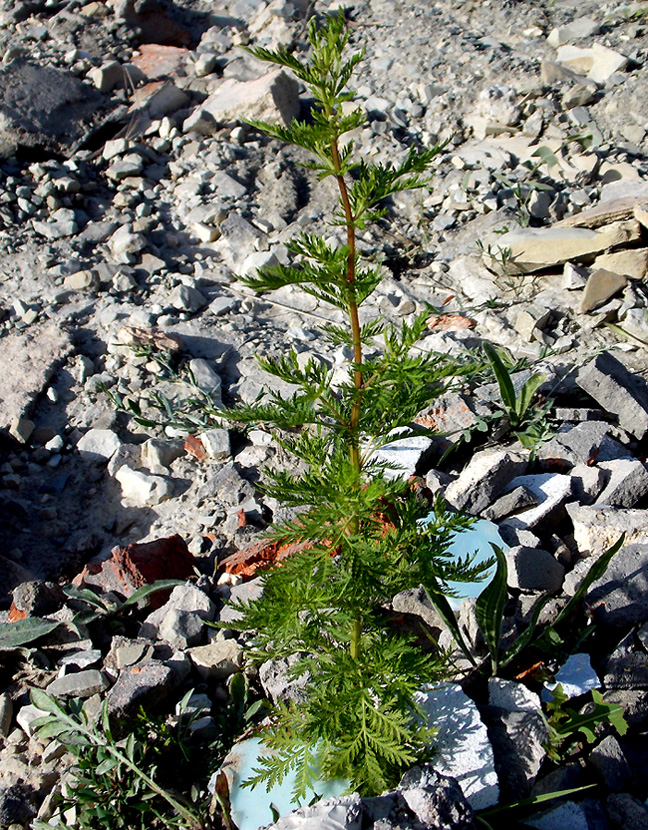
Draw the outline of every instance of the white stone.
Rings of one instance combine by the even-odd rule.
[[[171,497],[173,493],[173,489],[171,483],[161,476],[147,474],[133,469],[124,464],[114,475],[121,485],[123,497],[131,500],[140,506],[154,506]]]
[[[290,75],[281,69],[276,69],[255,80],[243,82],[230,78],[223,82],[202,104],[202,109],[207,112],[218,122],[225,123],[240,119],[253,118],[275,123],[280,120],[287,124],[299,114],[298,84]]]
[[[554,28],[547,37],[547,42],[555,48],[574,40],[589,37],[598,33],[600,26],[595,20],[587,17],[581,17],[566,25]]]
[[[207,302],[203,294],[197,288],[182,284],[174,288],[169,297],[169,302],[174,308],[192,313],[196,312],[202,308]]]
[[[433,740],[435,751],[432,764],[436,770],[457,780],[466,798],[475,810],[484,809],[497,803],[499,798],[498,778],[495,769],[493,752],[484,723],[474,702],[468,698],[458,684],[447,683],[417,693],[416,700],[426,714],[430,726],[438,730]]]
[[[613,50],[598,43],[594,43],[592,49],[593,62],[590,70],[588,74],[588,78],[598,83],[603,83],[611,77],[615,72],[624,70],[627,66],[628,60],[625,56]]]
[[[385,462],[391,466],[384,472],[388,478],[408,478],[415,474],[416,468],[421,459],[432,447],[433,439],[426,436],[403,436],[379,448],[371,458],[380,462]]]
[[[257,271],[261,268],[271,266],[275,266],[279,264],[275,254],[271,251],[264,251],[260,252],[255,252],[247,256],[244,260],[239,270],[242,276],[256,276]]]
[[[112,456],[117,452],[122,443],[118,437],[112,430],[106,429],[91,429],[77,442],[77,448],[82,458],[87,461],[109,461]]]
[[[216,428],[206,431],[199,436],[205,450],[211,459],[222,461],[228,460],[231,456],[231,447],[229,430]]]
[[[570,656],[565,663],[555,675],[555,682],[545,684],[542,694],[543,701],[547,702],[553,698],[552,691],[560,684],[568,698],[578,697],[590,691],[601,687],[601,683],[591,664],[590,656],[585,653],[577,653]]]
[[[113,233],[108,242],[112,255],[120,261],[128,261],[129,255],[139,252],[146,244],[146,240],[143,235],[133,232],[132,226],[128,224],[122,225]]]
[[[569,475],[547,473],[543,474],[519,476],[512,480],[507,488],[507,493],[519,486],[524,486],[535,495],[539,503],[534,507],[523,511],[508,519],[503,523],[515,529],[522,530],[532,529],[546,519],[568,499],[571,493],[572,482]]]
[[[27,736],[31,737],[34,733],[31,724],[39,718],[44,717],[49,713],[38,708],[32,704],[28,704],[21,707],[16,717],[16,722],[23,730]]]
[[[499,678],[489,678],[488,682],[489,700],[489,705],[503,709],[509,712],[523,711],[538,712],[541,708],[540,697],[521,683]]]
[[[243,648],[235,639],[229,639],[220,641],[215,641],[207,645],[189,649],[189,656],[198,674],[205,680],[210,679],[222,680],[240,670],[243,664]]]

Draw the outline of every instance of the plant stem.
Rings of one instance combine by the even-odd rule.
[[[350,421],[350,453],[352,464],[358,475],[358,483],[362,465],[357,431],[360,415],[360,396],[363,386],[363,378],[362,365],[363,360],[359,317],[357,301],[353,298],[349,300],[348,312],[352,330],[352,338],[355,368],[354,375],[354,383],[357,394],[352,406]],[[352,285],[355,280],[355,262],[356,252],[355,219],[352,212],[348,191],[341,167],[337,137],[331,141],[331,149],[332,159],[346,221],[348,254],[347,259],[347,284]]]
[[[350,421],[350,459],[357,476],[356,487],[360,487],[360,475],[362,468],[358,431],[361,408],[361,399],[363,388],[363,380],[362,363],[363,359],[358,306],[355,297],[350,297],[348,311],[351,326],[355,368],[354,373],[354,383],[356,394],[351,408]],[[346,221],[348,253],[347,258],[347,283],[350,287],[355,280],[356,245],[355,222],[350,202],[347,186],[342,172],[337,137],[331,139],[331,153]],[[350,647],[351,656],[355,660],[359,660],[362,623],[360,618],[356,618],[352,624]],[[357,534],[359,530],[359,520],[357,516],[352,518],[349,527],[350,534]]]

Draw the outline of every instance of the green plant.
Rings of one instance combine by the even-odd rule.
[[[557,764],[574,751],[574,746],[584,739],[587,743],[592,744],[597,740],[596,727],[603,724],[609,724],[621,735],[625,735],[628,727],[623,715],[623,708],[617,704],[610,704],[605,701],[602,694],[596,690],[591,691],[592,700],[579,712],[565,704],[570,700],[559,683],[552,691],[552,699],[546,704],[547,714],[546,722],[549,733],[549,739],[545,747],[548,757]]]
[[[502,653],[501,646],[502,623],[508,595],[507,583],[508,569],[505,555],[501,549],[494,546],[497,563],[495,574],[476,600],[475,614],[477,622],[491,657],[491,672],[495,676],[518,657],[524,649],[530,646],[549,653],[555,657],[569,651],[568,643],[575,633],[573,627],[568,635],[561,631],[562,624],[570,620],[592,584],[604,574],[613,556],[622,548],[626,536],[622,535],[615,544],[593,562],[577,589],[557,614],[553,621],[540,632],[536,631],[541,612],[554,595],[550,592],[541,597],[537,602],[525,629],[508,649]]]
[[[193,690],[189,690],[179,703],[176,716],[152,716],[141,710],[128,725],[128,732],[117,739],[104,702],[99,723],[91,723],[85,715],[82,701],[71,701],[67,709],[49,695],[35,688],[31,692],[32,702],[48,714],[33,723],[41,739],[56,738],[76,759],[67,791],[62,797],[58,812],[63,816],[73,807],[73,826],[90,830],[121,828],[126,830],[176,827],[188,830],[208,830],[217,824],[214,817],[219,809],[226,826],[229,819],[227,805],[219,791],[211,799],[207,791],[207,782],[212,772],[216,771],[234,742],[266,706],[265,700],[253,701],[247,677],[237,672],[228,681],[229,698],[213,712],[215,733],[206,740],[192,734],[192,725],[199,713],[188,710]]]
[[[552,404],[551,400],[531,411],[534,396],[547,377],[541,373],[533,373],[524,383],[517,394],[511,375],[497,351],[490,343],[484,343],[483,349],[492,366],[499,388],[501,399],[501,407],[504,417],[504,431],[510,430],[525,447],[533,449],[540,442],[550,437],[553,433],[547,422],[547,416]]]
[[[129,830],[157,827],[179,827],[188,830],[205,830],[209,826],[195,807],[186,799],[160,784],[156,779],[156,759],[150,757],[152,742],[138,740],[134,731],[120,741],[114,737],[108,717],[107,700],[103,705],[100,725],[90,722],[84,712],[81,701],[71,701],[68,712],[56,699],[39,689],[31,689],[31,702],[47,714],[33,722],[33,727],[42,739],[56,739],[75,755],[77,760],[69,793],[63,798],[61,814],[70,808],[75,808],[74,826],[91,830],[121,828]]]
[[[457,637],[461,638],[446,596],[447,579],[474,580],[489,566],[474,567],[469,558],[454,562],[447,551],[453,532],[469,526],[469,517],[448,514],[438,501],[428,525],[418,523],[431,509],[408,483],[395,476],[386,462],[377,460],[374,451],[394,440],[395,430],[413,434],[412,421],[423,407],[469,366],[444,355],[424,354],[411,350],[424,331],[429,311],[397,329],[378,319],[361,319],[361,307],[381,281],[380,267],[364,263],[356,243],[357,231],[387,215],[387,198],[401,190],[425,186],[425,170],[442,147],[410,152],[397,164],[374,165],[354,160],[352,139],[342,146],[341,137],[364,123],[364,113],[346,107],[354,94],[345,88],[363,54],[342,57],[348,38],[343,16],[328,17],[320,29],[313,19],[308,27],[312,54],[306,63],[287,53],[254,48],[253,55],[290,69],[311,91],[317,104],[309,120],[284,126],[250,122],[270,137],[307,149],[314,158],[307,164],[320,179],[333,177],[339,196],[334,222],[345,228],[346,243],[337,247],[314,234],[304,233],[289,245],[293,264],[263,269],[246,283],[261,292],[293,284],[344,313],[346,325],[326,325],[322,337],[332,345],[346,345],[353,355],[347,380],[334,387],[330,370],[314,359],[300,365],[294,352],[260,363],[271,374],[298,387],[288,399],[272,391],[256,402],[224,413],[238,424],[267,424],[281,446],[302,462],[305,473],[268,471],[267,493],[300,511],[295,519],[275,528],[271,536],[302,549],[265,574],[263,596],[254,603],[237,605],[243,618],[227,626],[251,633],[251,658],[259,661],[298,655],[289,674],[307,679],[305,704],[280,703],[271,714],[271,725],[260,734],[274,753],[263,760],[251,785],[265,782],[268,787],[296,768],[295,799],[304,798],[306,787],[319,777],[344,778],[362,792],[378,792],[397,781],[402,771],[428,752],[430,731],[415,703],[415,693],[424,684],[446,675],[445,654],[424,654],[412,638],[390,621],[390,600],[403,590],[423,585]],[[382,337],[381,353],[368,359],[364,347]]]

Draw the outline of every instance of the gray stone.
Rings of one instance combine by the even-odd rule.
[[[79,669],[86,669],[101,662],[102,658],[102,652],[98,649],[92,649],[85,651],[77,651],[65,656],[59,660],[59,666],[73,666]]]
[[[554,675],[554,681],[545,683],[545,687],[542,692],[542,699],[547,702],[553,698],[553,691],[559,684],[568,699],[578,697],[599,688],[601,684],[597,675],[592,666],[590,656],[586,653],[577,653],[569,656],[566,661]]]
[[[476,453],[457,479],[447,487],[445,497],[449,504],[459,510],[464,510],[476,516],[491,504],[510,484],[511,480],[520,475],[526,470],[527,462],[522,456],[505,450],[488,451]]]
[[[406,772],[401,779],[397,791],[421,824],[428,827],[433,827],[437,830],[471,830],[475,827],[473,810],[455,779],[441,774],[433,768],[433,763],[423,766],[416,766]]]
[[[488,699],[490,705],[508,712],[522,711],[537,712],[541,711],[540,697],[521,683],[493,677],[488,679]]]
[[[562,585],[565,571],[562,565],[549,553],[543,550],[520,546],[509,549],[505,554],[508,567],[508,587],[534,591],[558,591]]]
[[[609,477],[605,487],[596,500],[595,504],[604,504],[631,509],[648,491],[648,471],[643,463],[637,459],[620,459],[612,461],[599,463],[599,468],[608,473]]]
[[[519,486],[523,486],[530,490],[536,497],[538,502],[537,506],[520,512],[516,515],[505,520],[501,525],[517,530],[533,530],[538,527],[545,525],[560,513],[571,494],[571,478],[566,475],[546,473],[534,475],[520,476],[512,480],[508,486],[512,490]]]
[[[167,470],[174,460],[183,456],[185,452],[182,441],[161,439],[157,438],[150,438],[141,446],[141,458],[142,464],[155,473],[163,472]]]
[[[194,612],[184,611],[172,608],[167,613],[159,625],[158,630],[159,637],[176,650],[185,650],[189,647],[197,646],[203,637],[205,628],[204,623],[200,616]]]
[[[320,801],[311,806],[302,807],[281,818],[273,824],[268,826],[265,830],[315,830],[315,828],[329,828],[336,830],[361,830],[362,824],[362,805],[360,796],[355,793],[348,796],[327,798]]]
[[[428,596],[427,592],[422,585],[417,588],[409,589],[396,594],[393,598],[392,603],[392,610],[398,614],[408,614],[419,618],[434,632],[433,636],[437,637],[441,630],[445,628],[445,624]]]
[[[570,475],[572,482],[572,492],[578,503],[582,505],[588,505],[593,503],[603,489],[607,480],[607,476],[605,472],[597,466],[589,466],[586,464],[578,464],[571,469]]]
[[[525,819],[526,824],[538,830],[609,830],[609,825],[601,803],[597,800],[591,799],[584,799],[578,802],[567,801],[538,815]]]
[[[171,668],[158,660],[147,660],[125,668],[121,672],[116,682],[109,692],[107,698],[109,716],[119,719],[125,718],[135,713],[141,706],[147,711],[164,699],[175,686],[175,677]]]
[[[225,461],[231,458],[231,446],[229,429],[215,428],[201,433],[200,438],[204,448],[210,458],[219,461]]]
[[[8,429],[12,423],[29,413],[39,394],[43,392],[46,385],[58,367],[72,350],[69,335],[55,324],[49,323],[43,326],[33,326],[23,334],[10,334],[2,338],[2,361],[0,361],[0,429]]]
[[[222,680],[241,670],[243,663],[243,648],[235,639],[216,641],[204,646],[200,646],[189,649],[189,656],[198,674],[205,680]]]
[[[9,734],[13,713],[13,701],[7,692],[2,692],[0,695],[0,737],[5,737]]]
[[[297,703],[303,703],[306,699],[305,687],[309,681],[310,677],[308,673],[302,674],[299,678],[290,677],[290,670],[300,655],[293,655],[279,660],[268,660],[259,666],[259,679],[265,693],[275,704],[280,700],[286,702],[291,700]]]
[[[580,17],[568,24],[553,29],[547,37],[547,42],[555,48],[571,41],[589,37],[596,34],[600,31],[600,24],[591,18],[587,17]]]
[[[225,123],[243,119],[258,119],[275,123],[282,120],[287,125],[299,112],[298,84],[295,79],[282,69],[275,69],[255,80],[242,82],[230,78],[224,81],[202,104],[202,109],[208,112],[217,122]]]
[[[612,823],[615,830],[648,830],[648,809],[646,805],[627,792],[620,793],[613,793],[609,795],[606,801],[606,807],[609,819]]]
[[[70,72],[18,58],[0,70],[0,158],[13,158],[19,149],[44,150],[69,157],[72,146],[82,137],[97,114],[104,99],[99,92],[81,81]]]
[[[604,575],[591,586],[585,601],[592,609],[595,618],[600,624],[616,628],[620,628],[631,625],[642,624],[648,620],[648,544],[629,544],[617,553],[612,559]]]
[[[169,296],[168,301],[171,305],[179,310],[194,313],[198,311],[206,305],[207,301],[203,294],[197,288],[183,284],[175,287]]]
[[[114,477],[121,484],[123,498],[131,500],[140,506],[154,506],[171,497],[173,493],[173,486],[169,481],[161,476],[147,474],[133,469],[127,465],[123,465],[117,471]]]
[[[598,355],[578,372],[576,379],[578,386],[590,395],[605,411],[613,413],[618,416],[620,426],[641,441],[648,431],[648,385],[644,379],[636,375],[631,374],[625,366],[608,351]]]
[[[189,363],[189,368],[195,383],[200,389],[220,401],[222,382],[221,377],[215,369],[212,362],[202,358],[194,358]]]
[[[591,464],[598,462],[631,457],[631,452],[610,436],[611,425],[602,421],[586,421],[559,433],[539,448],[537,457],[542,469],[563,472],[579,464]]]
[[[416,699],[429,721],[429,725],[438,730],[434,740],[435,749],[434,766],[435,770],[456,779],[473,809],[483,809],[498,802],[499,792],[492,748],[489,741],[486,728],[473,701],[469,699],[458,684],[446,683],[416,694]]]
[[[588,762],[594,769],[605,787],[611,792],[621,792],[629,787],[632,779],[632,771],[616,737],[608,734],[590,753]],[[648,812],[645,816],[648,820]]]
[[[482,517],[490,521],[496,522],[523,509],[537,505],[538,501],[536,495],[525,487],[520,486],[500,497],[481,513]]]
[[[231,265],[236,269],[250,253],[252,253],[260,242],[265,236],[261,231],[237,213],[231,212],[225,220],[220,224],[221,235],[226,244],[225,253]]]
[[[105,676],[102,672],[95,669],[88,669],[78,672],[64,675],[57,678],[48,685],[46,691],[50,694],[57,698],[64,697],[87,698],[95,694],[102,693],[110,686]]]
[[[408,479],[417,472],[430,454],[434,443],[432,438],[425,436],[409,436],[405,435],[380,447],[373,456],[373,460],[389,465],[384,473],[391,478],[401,478]]]
[[[598,506],[579,505],[571,502],[566,507],[574,528],[574,539],[580,553],[598,556],[618,541],[624,533],[626,544],[644,542],[648,543],[648,511],[637,509],[625,509],[602,505]]]
[[[140,632],[142,636],[151,637],[150,627],[155,628],[161,625],[168,613],[172,610],[195,613],[202,620],[213,620],[215,615],[215,606],[206,593],[190,583],[175,587],[166,603],[149,614],[143,624]]]
[[[249,581],[236,585],[231,588],[229,597],[230,603],[239,602],[247,603],[257,601],[263,594],[263,577],[257,577]],[[226,623],[240,619],[241,613],[234,608],[231,604],[226,604],[220,612],[218,618],[221,623]]]
[[[92,428],[77,442],[77,449],[82,458],[87,461],[106,462],[115,454],[121,445],[121,441],[113,431],[108,429],[96,429]]]

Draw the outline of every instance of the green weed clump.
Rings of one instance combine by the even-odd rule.
[[[453,532],[467,527],[471,520],[436,503],[430,523],[419,524],[431,506],[377,456],[375,451],[394,440],[396,431],[414,434],[413,418],[468,367],[449,356],[413,350],[425,331],[429,310],[399,327],[363,315],[362,307],[381,281],[381,267],[364,260],[356,243],[357,232],[388,214],[388,198],[399,191],[426,186],[428,165],[443,148],[411,149],[399,164],[372,164],[356,158],[353,140],[347,135],[366,121],[362,109],[348,109],[354,93],[346,88],[363,53],[344,54],[349,38],[343,15],[328,17],[320,28],[313,19],[309,28],[310,58],[303,62],[287,52],[252,49],[255,56],[287,68],[309,88],[316,102],[309,119],[285,126],[250,122],[266,135],[310,151],[308,166],[320,180],[333,177],[339,196],[330,224],[344,227],[347,241],[339,245],[311,233],[303,233],[290,243],[291,264],[262,269],[246,283],[262,293],[292,284],[342,312],[345,324],[325,326],[320,336],[334,347],[345,345],[352,356],[346,381],[334,386],[331,370],[313,358],[300,366],[295,352],[260,363],[269,374],[298,388],[289,398],[271,391],[259,401],[225,413],[239,424],[266,425],[305,472],[270,471],[266,493],[298,511],[294,519],[274,528],[272,537],[300,545],[302,550],[265,575],[263,595],[258,601],[238,606],[243,616],[234,627],[251,633],[252,657],[258,661],[296,657],[289,676],[306,680],[304,703],[281,702],[261,736],[274,752],[261,760],[257,776],[247,783],[272,785],[292,770],[297,770],[296,800],[320,777],[347,779],[360,793],[377,793],[397,782],[402,772],[430,752],[430,729],[416,703],[416,693],[423,685],[447,676],[447,657],[433,644],[423,651],[415,639],[392,622],[389,611],[396,594],[423,585],[452,630],[460,637],[447,598],[447,580],[476,580],[485,568],[452,559],[448,551]],[[367,344],[374,350],[378,338],[382,341],[378,355],[367,357]]]

